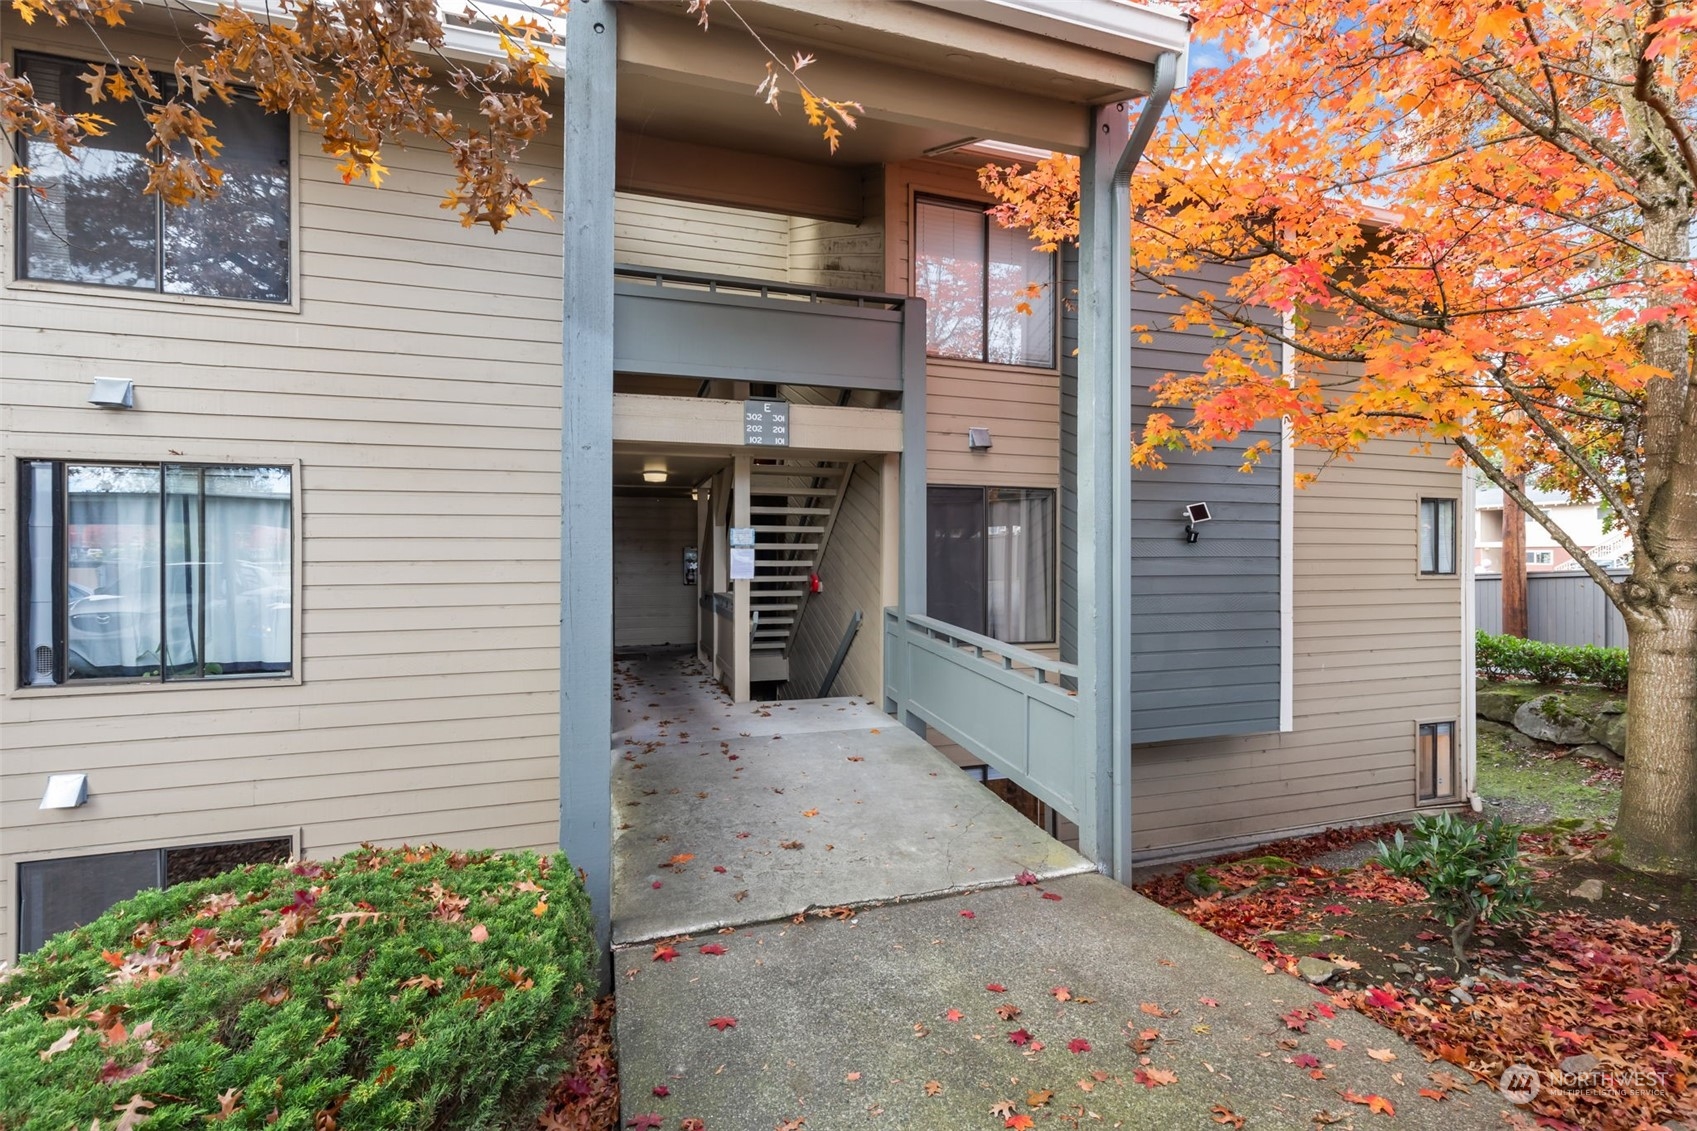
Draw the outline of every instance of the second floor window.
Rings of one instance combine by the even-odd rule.
[[[1051,368],[1055,361],[1054,255],[1037,250],[1025,232],[1001,228],[979,205],[920,199],[916,206],[914,250],[914,292],[927,302],[927,352],[934,356],[1009,365]]]
[[[111,120],[103,136],[90,137],[68,157],[49,145],[20,138],[29,182],[19,191],[18,278],[247,301],[286,302],[290,296],[290,186],[288,117],[263,112],[248,91],[236,91],[229,105],[215,99],[205,111],[222,146],[215,162],[225,175],[219,196],[180,207],[167,206],[157,194],[146,195],[149,128],[136,101],[92,103],[82,76],[89,68],[84,61],[20,53],[17,65],[33,84],[36,95],[72,113],[97,113]],[[155,74],[154,81],[167,98],[174,91],[174,78]]]

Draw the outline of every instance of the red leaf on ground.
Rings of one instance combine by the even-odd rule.
[[[1030,1043],[1031,1039],[1031,1035],[1025,1029],[1021,1028],[1010,1032],[1008,1036],[1009,1041],[1017,1046],[1024,1046]]]
[[[1379,1094],[1369,1094],[1363,1095],[1352,1091],[1346,1090],[1341,1093],[1342,1098],[1349,1103],[1366,1106],[1374,1113],[1394,1117],[1394,1107],[1389,1100]]]
[[[1334,1018],[1336,1014],[1335,1008],[1323,1001],[1316,1001],[1313,1006],[1314,1010],[1322,1016],[1328,1019]]]
[[[736,1026],[737,1022],[735,1018],[727,1017],[717,1017],[709,1020],[707,1024],[712,1027],[721,1032]]]
[[[1298,1032],[1306,1032],[1306,1027],[1309,1021],[1313,1020],[1313,1016],[1303,1009],[1295,1009],[1284,1015],[1282,1019],[1288,1029]]]
[[[1051,994],[1058,1002],[1065,1002],[1071,1000],[1072,996],[1068,987],[1062,986],[1052,987]]]
[[[633,1116],[627,1126],[635,1131],[651,1131],[663,1127],[663,1121],[660,1116],[650,1113],[644,1113]]]
[[[1029,870],[1025,870],[1016,875],[1015,880],[1017,884],[1026,886],[1035,885],[1038,881],[1037,876]]]
[[[1317,1068],[1321,1067],[1322,1063],[1318,1057],[1312,1054],[1306,1053],[1301,1053],[1290,1058],[1292,1064],[1298,1067],[1305,1068]]]
[[[704,955],[713,955],[715,956],[727,954],[726,950],[721,944],[715,943],[711,943],[700,947],[699,952]]]
[[[723,874],[727,872],[727,869],[721,865],[715,865],[712,870],[716,873]]]
[[[1081,1038],[1074,1038],[1069,1042],[1067,1047],[1070,1052],[1076,1054],[1086,1053],[1092,1051],[1092,1047],[1087,1039]]]
[[[1003,1127],[1008,1128],[1019,1129],[1023,1131],[1035,1127],[1034,1120],[1029,1116],[1024,1114],[1015,1114],[1007,1117]]]
[[[1348,907],[1341,904],[1328,904],[1321,909],[1326,913],[1333,915],[1348,915],[1353,914],[1352,910]]]
[[[1219,1004],[1217,1000],[1207,997],[1202,997],[1198,999],[1199,1003],[1209,1007],[1218,1007]]]
[[[1169,1085],[1177,1082],[1177,1074],[1169,1070],[1151,1067],[1137,1069],[1134,1074],[1134,1080],[1150,1089],[1161,1086]]]
[[[651,961],[660,961],[670,963],[678,957],[678,952],[671,945],[662,944],[655,948]]]
[[[1062,901],[1062,896],[1053,892],[1045,892],[1041,895],[1043,899],[1053,901]]]
[[[951,1008],[945,1013],[944,1017],[946,1021],[953,1023],[961,1021],[964,1015],[960,1010]]]
[[[1394,1012],[1402,1010],[1403,1006],[1394,992],[1375,986],[1369,988],[1366,995],[1368,1003],[1374,1007]]]
[[[964,909],[959,912],[960,917],[968,919],[975,919],[975,913],[968,909]]]
[[[651,887],[656,890],[661,889],[663,885],[662,881],[657,880],[652,882]]]
[[[987,991],[994,993],[1002,993],[1006,992],[1006,987],[999,983],[990,983],[985,986]]]
[[[652,1089],[653,1095],[659,1098],[665,1098],[669,1096],[669,1087],[662,1085],[657,1085]]]

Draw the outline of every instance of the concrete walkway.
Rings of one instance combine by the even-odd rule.
[[[1320,1111],[1342,1118],[1333,1127],[1500,1128],[1506,1107],[1483,1085],[1438,1101],[1418,1095],[1433,1069],[1415,1049],[1357,1013],[1321,1014],[1323,995],[1101,876],[872,705],[849,699],[733,707],[689,660],[655,657],[620,664],[615,792],[614,961],[625,1122],[652,1113],[668,1131],[696,1118],[710,1131],[824,1130],[847,1127],[1004,1128],[1010,1115],[1137,1128],[1211,1128],[1243,1115],[1247,1127],[1311,1130]],[[1395,1108],[1395,1123],[1344,1096],[1381,1096]]]

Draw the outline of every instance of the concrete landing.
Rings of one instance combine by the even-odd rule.
[[[1244,1115],[1248,1128],[1312,1131],[1319,1112],[1340,1128],[1398,1127],[1448,1131],[1501,1127],[1506,1106],[1483,1084],[1436,1101],[1418,1094],[1434,1070],[1414,1048],[1359,1014],[1341,1010],[1328,1020],[1312,1007],[1325,996],[1290,976],[1265,974],[1260,961],[1101,876],[1091,875],[863,910],[847,921],[816,919],[717,932],[674,944],[679,957],[665,963],[646,946],[616,953],[617,1027],[625,1119],[652,1112],[670,1129],[693,1117],[715,1131],[760,1131],[804,1125],[806,1131],[864,1126],[927,1129],[1003,1127],[1007,1113],[1028,1115],[1038,1123],[1152,1129],[1217,1127],[1215,1115]],[[1395,1108],[1394,1123],[1342,1095],[1381,1096]],[[1297,1008],[1310,1011],[1305,1033],[1292,1031],[1283,1018]],[[700,946],[717,943],[724,955],[703,955]],[[734,1027],[713,1028],[714,1018],[735,1019]]]
[[[811,908],[902,900],[1012,882],[1024,871],[1046,878],[1094,870],[1092,863],[1050,838],[913,734],[863,700],[840,699],[732,706],[691,660],[653,658],[620,664],[616,683],[621,727],[615,732],[613,934],[616,946],[736,924],[782,920]]]

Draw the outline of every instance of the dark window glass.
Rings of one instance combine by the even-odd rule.
[[[978,206],[936,201],[919,201],[915,210],[914,292],[927,303],[927,350],[930,355],[1011,365],[1049,367],[1054,364],[1055,313],[1054,302],[1054,256],[1036,249],[1024,232],[1001,228]]]
[[[145,195],[147,127],[142,107],[133,101],[91,103],[80,77],[89,67],[81,61],[21,53],[17,62],[40,98],[51,99],[71,113],[98,113],[112,121],[103,136],[91,137],[70,156],[20,136],[23,163],[31,170],[27,185],[19,190],[19,277],[229,299],[282,302],[289,299],[289,119],[284,115],[265,114],[249,92],[238,91],[228,106],[215,98],[205,112],[222,147],[216,162],[225,175],[218,198],[171,208],[156,195]],[[172,93],[174,80],[162,74],[154,78],[164,96]]]
[[[1456,794],[1455,751],[1456,726],[1454,722],[1420,724],[1418,732],[1417,753],[1417,798],[1422,802],[1454,798]]]
[[[29,461],[22,466],[21,521],[25,532],[20,594],[26,631],[21,636],[28,659],[21,682],[36,685],[91,679],[200,679],[288,673],[292,664],[292,471],[286,467],[100,464]]]
[[[1450,575],[1457,573],[1456,558],[1457,527],[1456,522],[1456,500],[1445,498],[1420,499],[1419,546],[1420,573],[1424,575]]]
[[[1057,553],[1054,490],[936,486],[928,488],[928,522],[927,613],[937,619],[1010,643],[1042,643],[1054,640]]]

